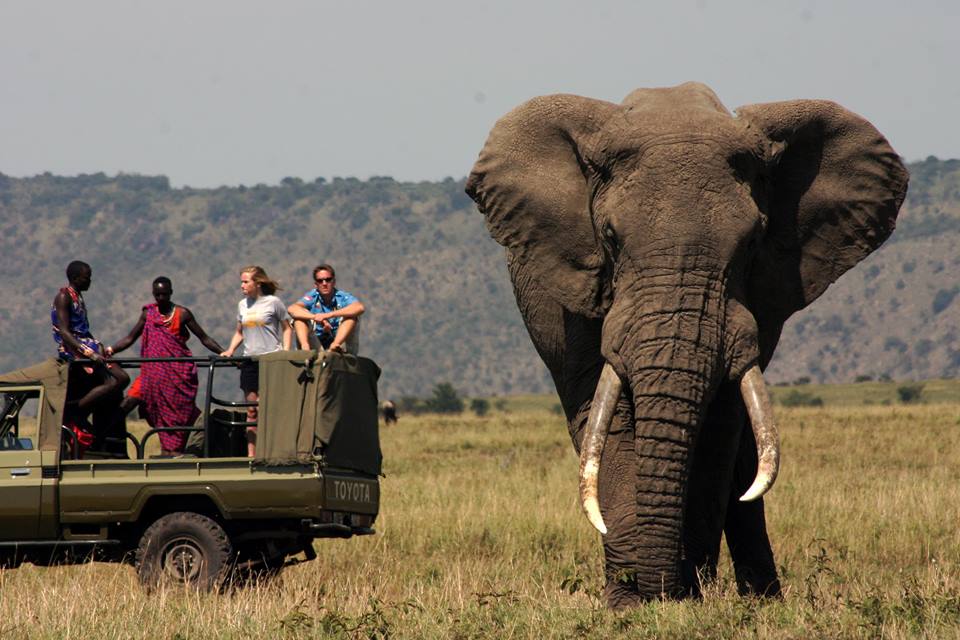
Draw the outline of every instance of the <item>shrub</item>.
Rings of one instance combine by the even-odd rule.
[[[924,386],[924,383],[914,383],[910,384],[902,385],[897,388],[898,396],[901,402],[905,404],[919,402],[921,397]]]
[[[425,410],[424,404],[422,400],[416,397],[410,396],[402,396],[397,403],[399,412],[414,415],[418,415]]]
[[[478,416],[484,416],[489,412],[490,404],[488,400],[483,398],[473,398],[470,404],[470,409]]]
[[[461,413],[464,409],[464,402],[455,389],[450,383],[444,382],[436,385],[433,390],[433,397],[426,400],[426,410],[435,413]]]
[[[811,393],[793,390],[781,399],[781,404],[786,407],[819,407],[823,406],[822,398]]]
[[[794,380],[792,384],[797,385],[805,385],[811,383],[811,378],[808,376],[801,376]]]
[[[855,383],[869,382],[873,380],[873,377],[870,375],[857,375],[855,379]]]

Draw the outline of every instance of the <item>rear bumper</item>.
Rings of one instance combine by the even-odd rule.
[[[355,536],[375,534],[375,530],[370,526],[372,519],[349,514],[343,514],[347,516],[340,521],[320,522],[310,519],[302,519],[301,524],[302,532],[314,538],[349,538]],[[355,524],[354,520],[361,520]]]

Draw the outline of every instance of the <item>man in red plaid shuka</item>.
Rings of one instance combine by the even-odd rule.
[[[192,362],[142,363],[139,376],[129,390],[123,406],[128,412],[138,405],[151,428],[192,426],[200,413],[195,403],[199,384],[196,364]],[[107,349],[108,355],[127,349],[139,336],[141,340],[141,356],[145,358],[191,357],[192,353],[186,344],[191,332],[198,337],[205,347],[218,354],[223,351],[222,347],[205,333],[196,321],[190,310],[172,302],[172,282],[164,276],[154,279],[152,292],[156,303],[145,305],[137,324],[126,337]],[[181,431],[159,432],[162,455],[176,455],[182,453],[187,440],[187,432]]]

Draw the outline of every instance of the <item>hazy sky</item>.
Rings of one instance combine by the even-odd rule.
[[[284,176],[314,177],[390,175],[399,180],[435,180],[466,175],[495,119],[526,99],[546,93],[569,92],[618,102],[634,88],[698,80],[710,84],[727,106],[797,98],[830,98],[870,119],[907,160],[960,157],[960,3],[953,1],[728,1],[622,2],[549,0],[463,3],[452,0],[259,2],[237,0],[149,1],[0,1],[0,172],[20,177],[48,171],[69,175],[102,171],[168,175],[176,185],[209,186],[279,182]]]

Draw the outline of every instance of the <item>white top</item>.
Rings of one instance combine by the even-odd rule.
[[[251,356],[274,352],[282,349],[282,323],[291,321],[284,303],[277,297],[273,295],[263,295],[254,300],[245,297],[239,302],[237,320],[240,325],[243,336],[244,355]]]

